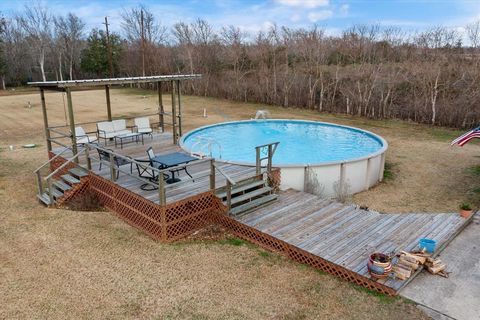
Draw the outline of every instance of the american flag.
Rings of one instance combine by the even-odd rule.
[[[471,140],[475,138],[480,138],[480,127],[478,127],[466,133],[452,141],[451,145],[457,144],[460,146],[462,146],[469,142]]]

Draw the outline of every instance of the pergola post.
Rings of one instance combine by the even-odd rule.
[[[162,134],[165,130],[164,129],[164,109],[162,93],[162,82],[158,82],[158,92],[159,110],[159,125],[161,126],[162,132]]]
[[[77,153],[76,135],[75,132],[75,125],[72,100],[70,88],[66,88],[67,100],[68,112],[69,118],[69,122],[71,134],[72,144],[72,149],[73,155],[76,155]],[[77,163],[78,163],[78,157],[73,160]]]
[[[105,85],[106,100],[107,108],[107,113],[108,121],[112,121],[111,105],[110,96],[109,85]]]
[[[50,140],[50,131],[48,125],[48,119],[46,105],[44,90],[41,88],[40,87],[40,91],[42,110],[44,124],[44,128],[47,146],[47,150],[50,151],[52,151],[52,144]]]
[[[172,101],[171,105],[172,109],[172,120],[173,140],[173,144],[177,144],[177,138],[178,138],[177,134],[176,121],[177,117],[176,110],[176,102],[175,85],[175,81],[171,81],[172,87],[171,99]]]
[[[183,136],[182,135],[182,117],[181,98],[181,93],[180,80],[177,80],[177,87],[178,105],[178,125],[179,137]]]

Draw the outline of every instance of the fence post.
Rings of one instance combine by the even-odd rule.
[[[48,178],[47,181],[49,198],[51,206],[54,202],[53,193],[53,187],[51,179],[52,178]]]
[[[261,171],[261,167],[260,152],[260,148],[258,147],[256,147],[256,175],[260,175]]]
[[[213,192],[215,189],[215,169],[214,159],[211,159],[210,164],[210,171],[211,169],[210,176],[210,188]]]
[[[270,173],[272,168],[272,144],[269,144],[268,147],[268,157],[267,172]]]
[[[158,181],[159,199],[159,203],[161,206],[165,206],[166,204],[166,197],[164,181],[163,176],[163,172],[161,171],[159,171],[158,176]]]
[[[226,185],[226,190],[227,204],[227,208],[229,212],[231,209],[231,196],[232,186],[229,180],[227,178]]]
[[[112,153],[109,153],[110,163],[110,167],[111,179],[112,181],[116,181],[116,177],[114,157]]]
[[[39,194],[40,195],[44,194],[43,193],[43,185],[40,173],[40,171],[37,171],[36,174],[37,179],[37,183]]]
[[[91,164],[91,160],[89,154],[89,148],[88,143],[85,148],[85,154],[87,163],[87,167],[89,171],[90,170],[92,169]]]

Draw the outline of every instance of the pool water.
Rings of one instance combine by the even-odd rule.
[[[385,144],[383,139],[369,132],[355,128],[326,123],[300,120],[254,120],[250,121],[228,122],[200,128],[192,131],[183,137],[181,141],[181,146],[188,151],[208,153],[208,141],[211,141],[211,155],[217,159],[239,163],[255,164],[255,146],[276,142],[280,142],[273,159],[274,165],[298,165],[317,164],[352,160],[367,157],[381,150]]]

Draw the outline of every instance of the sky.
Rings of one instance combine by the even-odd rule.
[[[433,26],[442,25],[462,31],[465,25],[480,18],[480,0],[255,0],[185,0],[181,1],[165,0],[109,0],[39,0],[41,4],[46,6],[57,14],[74,13],[83,19],[88,29],[95,28],[103,28],[104,17],[108,15],[112,30],[120,31],[120,15],[123,10],[142,4],[155,14],[162,24],[169,27],[179,21],[191,22],[198,18],[205,19],[217,29],[227,25],[234,25],[246,32],[254,32],[267,29],[275,23],[280,26],[307,28],[315,24],[323,28],[332,35],[355,24],[374,24],[399,26],[407,30],[423,30]],[[32,0],[0,0],[0,12],[7,16],[13,16],[27,5],[31,5]]]

